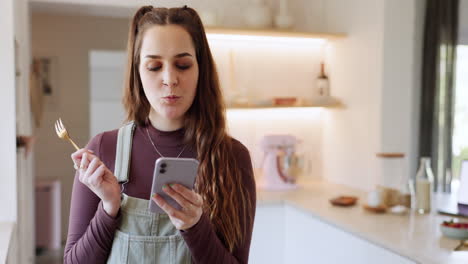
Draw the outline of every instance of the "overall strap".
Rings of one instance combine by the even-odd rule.
[[[119,129],[118,134],[116,150],[115,166],[114,175],[116,176],[119,183],[127,183],[129,179],[129,175],[130,159],[132,147],[133,134],[136,126],[133,120]]]

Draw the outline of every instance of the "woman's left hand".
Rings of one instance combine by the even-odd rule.
[[[197,193],[189,189],[182,185],[178,184],[172,184],[163,186],[163,190],[180,205],[183,209],[178,210],[166,202],[160,195],[156,194],[151,199],[162,209],[167,213],[171,221],[178,230],[186,230],[194,226],[200,219],[203,212],[202,208],[203,204],[203,200],[201,196]]]

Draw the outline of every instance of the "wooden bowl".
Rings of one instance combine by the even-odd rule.
[[[297,98],[295,97],[276,97],[274,98],[273,99],[273,104],[276,106],[291,106],[296,104],[297,102]]]
[[[384,205],[380,205],[377,207],[373,207],[366,204],[365,205],[364,203],[363,208],[366,210],[373,213],[385,213],[387,209],[388,208]]]
[[[355,205],[358,199],[357,197],[353,196],[339,196],[330,200],[331,204],[337,206],[342,206],[344,207],[351,206]]]

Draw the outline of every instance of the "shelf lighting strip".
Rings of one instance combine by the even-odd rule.
[[[234,41],[243,42],[269,43],[282,44],[288,44],[311,45],[316,45],[320,46],[327,43],[327,39],[323,38],[315,38],[293,37],[267,36],[263,36],[234,34],[232,34],[206,33],[208,40]]]

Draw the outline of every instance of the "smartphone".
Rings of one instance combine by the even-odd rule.
[[[151,198],[156,193],[165,199],[170,205],[179,210],[181,209],[181,206],[167,194],[163,191],[162,187],[166,184],[177,183],[182,185],[189,189],[193,189],[198,170],[199,163],[196,159],[190,158],[171,158],[161,157],[156,160],[154,169],[152,186],[151,191],[151,195],[149,202],[149,211],[154,213],[165,214],[165,213]]]

